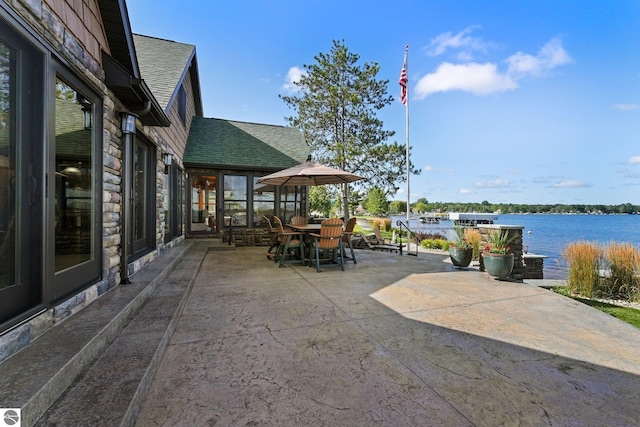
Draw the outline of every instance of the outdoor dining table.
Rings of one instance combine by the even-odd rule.
[[[311,241],[313,240],[310,235],[311,233],[319,234],[321,230],[321,224],[302,224],[298,225],[288,224],[287,227],[304,234],[303,240],[305,248],[305,258],[309,260],[311,259]],[[338,253],[334,253],[334,262],[337,257]]]
[[[298,225],[288,224],[287,227],[307,234],[310,233],[319,233],[321,229],[321,224],[302,224]]]

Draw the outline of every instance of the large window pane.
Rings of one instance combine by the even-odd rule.
[[[153,145],[144,138],[140,137],[136,137],[135,143],[133,149],[133,159],[132,163],[133,169],[133,193],[134,203],[132,216],[133,224],[133,258],[137,258],[155,248],[156,232],[156,151]]]
[[[293,216],[302,215],[301,204],[302,197],[301,190],[302,187],[295,186],[283,186],[281,191],[280,202],[280,212],[281,218],[286,224]]]
[[[17,279],[15,258],[16,246],[16,213],[17,209],[16,190],[16,142],[12,135],[14,131],[12,128],[13,118],[15,114],[13,78],[14,74],[12,65],[15,60],[15,52],[8,46],[0,42],[0,260],[0,289],[13,285]]]
[[[275,214],[275,187],[271,185],[260,184],[256,183],[259,177],[254,177],[253,182],[253,226],[262,226],[263,224],[262,216],[265,216],[270,219]]]
[[[224,224],[221,226],[247,226],[247,177],[239,175],[224,175]]]
[[[147,165],[149,161],[149,148],[144,144],[136,140],[134,151],[134,198],[135,202],[134,215],[134,240],[145,239],[147,229],[146,225],[147,219],[147,206],[146,201],[148,197],[146,184],[149,178],[148,175]]]
[[[93,259],[93,231],[94,216],[92,200],[94,196],[93,179],[93,123],[94,105],[81,94],[59,79],[56,83],[55,96],[55,246],[55,272],[60,271]]]

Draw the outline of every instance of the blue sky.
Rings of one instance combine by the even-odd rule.
[[[378,77],[389,81],[389,92],[397,101],[377,113],[387,129],[397,131],[392,140],[405,144],[405,107],[399,102],[399,78],[405,45],[410,45],[408,66],[411,160],[423,173],[410,179],[411,202],[423,196],[429,201],[452,202],[603,204],[640,203],[640,4],[637,0],[591,1],[538,0],[507,2],[502,0],[387,1],[334,0],[206,1],[130,0],[127,4],[133,32],[196,45],[205,116],[251,122],[285,125],[284,117],[293,114],[277,96],[289,92],[293,78],[320,53],[329,53],[333,40],[343,40],[350,51],[359,55],[362,62],[376,62],[382,67]],[[403,183],[393,199],[406,200],[406,187]]]

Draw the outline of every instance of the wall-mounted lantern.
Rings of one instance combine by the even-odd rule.
[[[172,164],[172,160],[173,154],[170,152],[166,152],[164,155],[165,170],[165,174],[169,174],[169,171]]]
[[[135,126],[137,117],[135,114],[124,112],[121,117],[121,129],[123,134],[135,134],[136,130]]]

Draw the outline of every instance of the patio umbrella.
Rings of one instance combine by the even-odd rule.
[[[258,179],[257,183],[261,184],[279,186],[313,186],[329,184],[337,184],[354,182],[365,178],[348,172],[311,161],[264,176]]]

